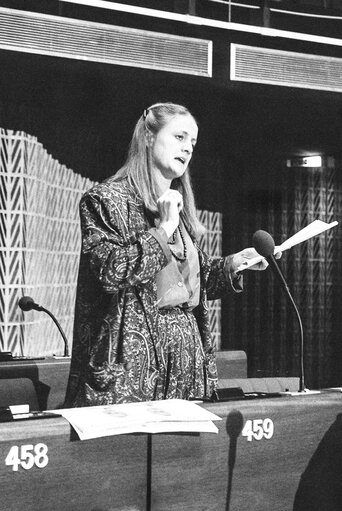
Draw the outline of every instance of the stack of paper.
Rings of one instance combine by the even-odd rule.
[[[276,246],[274,250],[274,256],[278,253],[289,249],[294,246],[315,236],[324,232],[337,225],[339,225],[337,221],[332,222],[329,224],[322,221],[318,219],[316,219],[307,226],[295,234],[279,246]],[[260,262],[264,259],[262,256],[258,256],[245,262],[238,267],[237,271],[241,271],[246,269]]]
[[[113,435],[132,433],[190,432],[201,432],[218,433],[218,428],[211,422],[222,418],[199,406],[196,402],[175,399],[160,401],[152,401],[133,403],[54,410],[49,412],[64,416],[75,430],[81,440]]]

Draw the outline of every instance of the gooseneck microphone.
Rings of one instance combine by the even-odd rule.
[[[42,311],[43,309],[40,305],[36,304],[32,298],[28,296],[24,296],[19,300],[18,304],[21,309],[26,312],[27,311],[33,310]]]
[[[54,322],[63,338],[64,344],[64,357],[70,357],[69,353],[68,342],[63,330],[61,326],[53,314],[49,310],[45,308],[40,305],[36,304],[32,298],[28,296],[24,296],[18,301],[18,306],[25,312],[32,310],[42,311],[48,314]]]
[[[274,252],[275,244],[273,239],[271,235],[267,232],[263,230],[259,230],[254,233],[253,238],[253,245],[256,251],[266,259],[273,272],[280,283],[288,291],[288,286],[282,273],[274,257]]]
[[[299,365],[300,363],[299,372],[299,392],[304,392],[305,388],[304,379],[304,338],[302,322],[298,309],[290,292],[289,288],[283,275],[274,257],[274,252],[275,244],[271,235],[267,232],[263,230],[257,230],[253,236],[253,246],[258,253],[265,258],[274,274],[285,291],[295,311],[299,326],[300,332],[300,342]]]

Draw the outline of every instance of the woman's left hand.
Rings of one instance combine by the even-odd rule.
[[[253,248],[247,248],[233,255],[233,263],[234,271],[237,271],[237,269],[245,264],[250,260],[260,256],[257,251]],[[264,258],[259,262],[247,268],[250,270],[254,270],[259,271],[265,270],[268,266],[267,262]],[[278,252],[275,256],[276,259],[278,259],[282,256],[281,252]]]

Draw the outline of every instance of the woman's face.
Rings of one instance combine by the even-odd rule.
[[[177,114],[155,135],[152,150],[152,158],[154,170],[158,172],[160,177],[165,180],[171,181],[176,178],[182,176],[186,170],[192,157],[193,150],[197,140],[198,130],[197,124],[191,115],[187,114],[183,115]]]

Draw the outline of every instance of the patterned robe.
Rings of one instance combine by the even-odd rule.
[[[242,291],[242,276],[233,282],[229,270],[231,256],[211,259],[196,245],[199,254],[201,290],[199,304],[193,312],[181,312],[174,310],[170,319],[157,308],[156,274],[170,262],[171,254],[167,242],[151,224],[141,199],[129,184],[126,178],[119,180],[111,178],[86,192],[80,203],[82,246],[77,291],[72,359],[65,406],[87,406],[178,397],[184,398],[208,396],[213,390],[217,377],[214,348],[210,330],[207,300],[220,298],[228,290]],[[170,377],[179,382],[178,387],[189,376],[187,372],[191,357],[195,359],[194,365],[201,368],[195,378],[194,389],[184,393],[177,391],[167,395],[165,386]],[[178,346],[180,361],[176,366],[177,374],[170,374],[170,357],[164,343],[170,340]],[[188,327],[197,330],[192,351],[181,353],[184,332]],[[177,329],[177,314],[182,314],[182,327]]]

